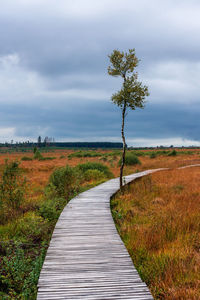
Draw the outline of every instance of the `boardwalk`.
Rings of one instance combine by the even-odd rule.
[[[108,181],[77,196],[70,201],[63,211],[56,225],[39,279],[37,300],[47,299],[82,299],[94,299],[138,299],[153,299],[147,287],[140,278],[125,247],[118,234],[115,227],[110,210],[110,198],[119,188],[119,178]],[[157,171],[158,170],[150,170],[126,176],[126,183],[130,182],[136,178]]]

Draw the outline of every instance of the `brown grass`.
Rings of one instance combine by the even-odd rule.
[[[17,160],[21,162],[19,166],[23,169],[26,176],[29,188],[28,189],[27,202],[28,200],[28,206],[35,205],[39,201],[40,201],[47,183],[51,174],[56,168],[64,166],[67,164],[71,166],[75,166],[80,163],[84,163],[90,161],[95,161],[100,162],[108,166],[115,177],[119,177],[119,165],[118,167],[119,155],[114,160],[112,157],[108,157],[105,161],[101,160],[101,157],[96,157],[76,158],[68,159],[68,155],[74,151],[72,150],[55,150],[57,151],[41,154],[45,157],[49,156],[52,157],[56,157],[56,159],[43,161],[35,160],[29,161],[21,161],[23,156],[33,157],[33,153],[24,153],[0,154],[0,176],[1,174],[1,170],[5,162],[5,159],[13,160]],[[149,156],[139,157],[142,164],[134,166],[129,166],[125,167],[124,174],[128,174],[143,170],[148,169],[163,167],[174,167],[187,165],[189,164],[200,163],[199,149],[191,149],[194,154],[190,155],[182,155],[174,157],[170,157],[165,155],[157,157],[153,159],[149,158]],[[105,154],[113,150],[97,150],[97,151]]]
[[[118,194],[112,201],[113,215],[120,233],[123,239],[137,269],[143,280],[148,284],[155,299],[200,299],[200,167],[193,167],[180,170],[172,170],[159,172],[134,182],[124,194]]]
[[[113,212],[118,227],[141,276],[148,283],[156,299],[200,299],[199,286],[199,267],[200,257],[199,250],[200,246],[199,241],[199,177],[198,168],[175,171],[161,172],[145,179],[139,181],[133,185],[129,192],[116,198],[113,203],[114,207]],[[19,220],[30,219],[30,224],[39,222],[38,216],[34,213],[44,201],[44,189],[52,172],[58,167],[67,165],[74,166],[80,163],[95,161],[107,165],[115,176],[119,175],[118,157],[106,157],[103,161],[101,157],[76,158],[68,159],[68,155],[74,151],[68,150],[59,150],[41,155],[55,157],[55,159],[42,161],[37,160],[27,161],[21,161],[21,157],[26,156],[34,157],[31,153],[0,154],[0,177],[6,159],[20,161],[20,165],[27,179],[27,187],[25,200],[20,209]],[[140,156],[141,165],[125,167],[125,175],[147,169],[182,166],[190,164],[200,163],[199,149],[195,149],[193,154],[182,154],[175,156],[162,155],[152,159],[148,156]],[[13,238],[15,229],[18,219],[12,222],[1,226],[0,230],[6,239],[7,234]],[[103,153],[112,151],[97,150]]]

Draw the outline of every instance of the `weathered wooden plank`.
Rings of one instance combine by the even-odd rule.
[[[107,299],[135,299],[142,300],[153,299],[147,287],[140,278],[125,247],[118,234],[114,224],[110,210],[110,198],[119,188],[119,179],[117,178],[106,182],[83,193],[72,199],[64,209],[55,227],[47,254],[43,265],[38,284],[37,300],[48,299],[86,299],[90,300]],[[126,176],[124,181],[128,183],[140,177],[159,170],[150,170]]]

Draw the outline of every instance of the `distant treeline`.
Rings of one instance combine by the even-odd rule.
[[[12,151],[16,149],[17,150],[22,151],[19,149],[27,149],[28,152],[32,148],[36,147],[45,149],[50,148],[60,148],[81,149],[79,148],[92,149],[121,149],[123,148],[123,144],[119,142],[50,142],[46,141],[42,142],[33,142],[25,141],[27,142],[13,143],[0,143],[0,148],[6,148],[11,150]],[[182,149],[199,149],[200,147],[195,146],[191,146],[183,147],[185,146],[177,147],[176,147],[172,145],[167,147],[168,146],[164,146],[160,145],[162,146],[152,147],[128,147],[128,149],[133,150],[142,150],[167,149],[171,148]]]
[[[114,149],[112,148],[120,149],[124,146],[123,145],[122,143],[114,142],[59,142],[43,143],[45,142],[38,143],[28,142],[25,142],[21,143],[2,143],[1,142],[0,147],[19,148],[23,148],[28,147],[26,148],[33,147],[45,147],[64,148],[95,148]]]

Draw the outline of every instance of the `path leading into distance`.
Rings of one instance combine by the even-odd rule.
[[[153,298],[145,283],[141,280],[123,243],[116,229],[110,210],[110,197],[119,190],[119,177],[108,181],[80,194],[68,203],[61,214],[54,230],[44,263],[40,275],[38,286],[38,300],[47,299],[45,300],[58,299],[80,300],[113,299],[130,299],[145,300]],[[125,177],[126,184],[138,178],[163,169],[155,169],[129,175]]]

